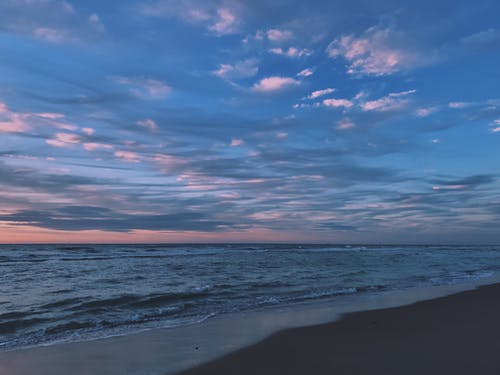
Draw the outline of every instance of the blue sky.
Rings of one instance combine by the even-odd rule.
[[[139,242],[270,241],[408,243],[500,243],[500,68],[500,5],[494,1],[244,1],[159,0],[130,1],[3,0],[0,5],[0,242]]]

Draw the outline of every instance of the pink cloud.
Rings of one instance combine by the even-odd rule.
[[[169,174],[186,164],[186,162],[180,158],[172,155],[166,154],[156,154],[153,159],[154,162],[160,170],[164,173]]]
[[[11,118],[10,120],[6,121],[0,121],[0,133],[21,133],[29,131],[32,128],[21,119],[19,118]]]
[[[410,90],[402,92],[396,93],[391,93],[387,96],[379,99],[365,102],[360,104],[362,111],[377,111],[381,112],[397,110],[403,108],[408,104],[409,100],[407,96],[415,93],[417,90]]]
[[[213,71],[213,74],[221,78],[226,79],[241,79],[255,76],[258,72],[258,60],[253,58],[243,60],[231,65],[232,64],[220,64],[219,69]]]
[[[172,90],[170,86],[164,82],[159,80],[146,78],[128,77],[119,76],[111,78],[117,83],[123,85],[129,86],[129,91],[135,96],[144,99],[161,99],[166,97]]]
[[[353,105],[352,101],[345,99],[327,99],[323,100],[323,106],[338,108],[338,107],[351,108]]]
[[[9,109],[5,103],[0,102],[0,115],[2,115],[2,118],[0,118],[0,133],[22,133],[31,130],[31,126],[26,122],[27,114],[13,112],[9,110]]]
[[[79,135],[68,133],[58,133],[56,134],[55,134],[54,138],[46,140],[46,143],[54,147],[69,147],[73,145],[78,144],[82,141]]]
[[[231,141],[231,147],[236,147],[240,146],[245,142],[241,139],[233,138]]]
[[[84,149],[88,151],[103,150],[108,150],[113,149],[113,146],[108,144],[98,143],[90,142],[88,143],[84,143],[83,145]]]
[[[307,98],[310,99],[315,99],[322,96],[332,93],[337,90],[334,88],[325,88],[327,89],[317,90],[312,92]]]
[[[264,78],[254,85],[252,89],[254,91],[263,93],[280,91],[289,87],[298,85],[299,81],[289,77],[272,76],[270,77]]]
[[[314,71],[312,70],[313,69],[307,68],[301,71],[296,75],[299,77],[306,77],[310,76],[314,74]]]
[[[288,40],[292,38],[293,37],[293,33],[292,32],[288,30],[270,29],[266,32],[266,34],[268,39],[275,42],[280,42]]]
[[[348,70],[349,74],[385,75],[427,64],[431,61],[431,57],[419,54],[414,50],[409,49],[402,34],[390,29],[381,29],[377,27],[373,27],[365,31],[363,35],[358,37],[352,34],[342,36],[331,42],[327,49],[328,55],[333,58],[342,57],[350,63]]]
[[[144,5],[141,10],[143,14],[152,17],[175,17],[191,24],[201,24],[211,32],[218,36],[228,35],[237,32],[241,21],[238,16],[240,5],[234,2],[229,3],[227,2],[221,7],[215,2],[199,0],[182,1],[176,0],[158,0]]]
[[[92,128],[91,128],[85,127],[87,128],[82,128],[82,132],[89,136],[94,134],[95,130]]]
[[[158,126],[154,120],[150,119],[145,119],[137,122],[138,125],[149,130],[149,131],[153,132],[158,130]]]
[[[276,48],[270,48],[269,52],[274,54],[281,55],[293,58],[296,57],[310,56],[313,52],[307,49],[300,49],[293,47],[289,47],[288,49]]]
[[[34,29],[33,34],[34,37],[40,40],[42,40],[50,43],[57,44],[72,42],[76,41],[76,39],[68,34],[66,31],[52,28],[42,27]]]
[[[140,161],[140,157],[137,153],[129,151],[117,151],[114,153],[115,157],[116,157],[130,163],[136,163]]]
[[[221,8],[217,10],[217,18],[215,23],[208,28],[219,36],[222,35],[230,34],[234,32],[237,24],[237,19],[234,13],[230,10],[226,8]]]
[[[415,112],[416,116],[419,117],[426,117],[438,111],[439,109],[439,107],[435,107],[435,106],[433,107],[426,107],[418,108]]]
[[[39,117],[46,119],[55,120],[64,118],[64,115],[59,113],[36,113],[36,116]]]
[[[356,127],[355,123],[348,119],[341,119],[343,120],[339,121],[336,127],[337,130],[348,130],[353,128]]]

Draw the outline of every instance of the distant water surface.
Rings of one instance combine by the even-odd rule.
[[[343,295],[406,289],[414,287],[460,283],[492,276],[500,272],[500,247],[490,246],[342,246],[320,245],[262,245],[0,245],[0,350],[65,341],[89,339],[127,333],[149,328],[185,325],[201,321],[215,315],[294,303],[330,299]]]

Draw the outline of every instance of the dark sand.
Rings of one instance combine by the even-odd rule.
[[[453,375],[462,374],[500,374],[500,283],[437,299],[401,307],[348,314],[337,322],[310,327],[291,329],[280,332],[259,343],[193,369],[179,373],[183,375],[200,375],[204,374],[225,375],[257,375],[270,374],[274,375],[313,374],[404,374],[449,374]]]

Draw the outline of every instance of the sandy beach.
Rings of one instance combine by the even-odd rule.
[[[401,307],[348,314],[338,322],[282,331],[257,344],[191,370],[179,373],[179,375],[238,374],[383,374],[500,374],[500,359],[498,355],[500,347],[500,283],[457,294]]]
[[[473,285],[416,289],[363,297],[356,296],[339,298],[332,303],[297,306],[216,317],[205,322],[184,327],[152,330],[136,334],[89,341],[66,343],[0,352],[0,375],[51,374],[170,374],[187,375],[210,374],[446,374],[500,374],[500,361],[497,356],[500,345],[500,282],[473,289]]]

